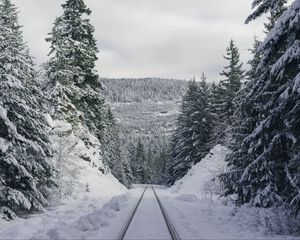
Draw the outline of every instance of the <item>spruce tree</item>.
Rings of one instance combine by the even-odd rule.
[[[35,72],[33,68],[33,62],[29,54],[28,49],[22,38],[22,34],[21,27],[18,22],[17,9],[9,0],[0,0],[0,89],[1,93],[0,104],[0,213],[4,214],[8,220],[16,215],[23,214],[42,210],[44,206],[48,205],[48,199],[51,191],[55,189],[55,185],[52,179],[53,168],[50,163],[50,159],[52,156],[52,150],[51,143],[48,137],[51,130],[45,115],[46,111],[40,103],[41,96],[39,91],[33,87]]]
[[[261,59],[256,69],[257,77],[253,79],[253,84],[246,100],[249,103],[255,103],[250,105],[248,111],[256,113],[253,131],[243,139],[242,146],[249,146],[248,151],[241,157],[248,159],[246,166],[239,170],[242,172],[239,182],[240,191],[236,192],[240,203],[245,203],[249,202],[256,206],[267,207],[286,203],[291,208],[296,215],[299,212],[300,204],[299,150],[300,135],[299,128],[300,103],[299,94],[299,76],[300,22],[300,0],[295,0],[292,4],[278,19],[263,43],[259,47],[258,51],[261,55]],[[236,164],[231,167],[232,172],[240,167]],[[267,9],[272,9],[271,4]]]
[[[94,37],[94,28],[91,24],[89,18],[91,11],[85,4],[84,0],[66,0],[65,4],[62,5],[63,11],[62,15],[55,20],[54,25],[51,32],[46,40],[50,43],[50,59],[45,67],[48,80],[45,87],[48,97],[52,117],[56,120],[62,120],[72,124],[72,131],[68,134],[73,134],[81,139],[85,144],[88,149],[92,146],[97,146],[92,142],[95,141],[88,136],[94,135],[99,141],[97,147],[107,164],[108,161],[106,157],[113,155],[111,149],[115,149],[117,139],[110,141],[116,134],[111,132],[113,128],[109,118],[102,93],[102,86],[98,75],[95,66],[98,51],[96,41]],[[115,166],[110,165],[110,171],[117,172],[122,169],[122,164]],[[89,162],[94,161],[91,157],[79,156],[84,160]],[[100,158],[92,165],[95,166],[104,159]],[[116,150],[116,155],[121,155]],[[111,161],[115,161],[115,155]],[[122,182],[123,177],[119,176]]]
[[[144,146],[141,140],[142,139],[139,139],[136,147],[135,154],[134,158],[132,162],[132,171],[135,183],[148,183],[149,177],[147,165],[146,160],[146,158]]]
[[[227,124],[231,124],[230,118],[234,113],[236,109],[235,102],[235,98],[237,97],[241,87],[242,81],[244,77],[244,71],[242,68],[243,64],[240,61],[240,56],[239,49],[235,45],[234,41],[231,40],[228,47],[226,51],[226,56],[223,58],[229,62],[229,63],[223,70],[220,75],[225,78],[221,80],[220,85],[223,90],[223,95],[221,95],[222,99],[221,114],[223,118],[227,121]]]
[[[209,148],[211,149],[215,146],[220,143],[223,143],[223,132],[224,126],[222,122],[221,116],[222,112],[222,97],[224,94],[224,89],[222,88],[220,83],[216,84],[217,83],[213,82],[210,88],[210,102],[211,106],[210,106],[212,118],[212,130],[210,135],[209,144]]]
[[[168,183],[171,184],[185,175],[191,166],[198,162],[208,153],[209,149],[208,144],[212,126],[212,119],[210,105],[210,99],[209,86],[207,85],[205,76],[203,75],[200,83],[198,83],[194,80],[189,83],[187,92],[182,101],[181,112],[177,121],[177,127],[172,137],[171,144],[171,151],[170,158],[167,164],[167,171],[169,176]]]
[[[214,129],[214,138],[218,139],[212,139],[213,142],[227,146],[230,139],[230,132],[233,121],[232,117],[237,109],[236,99],[239,95],[239,94],[244,76],[243,64],[240,61],[240,56],[239,49],[235,45],[234,41],[231,40],[226,50],[226,54],[224,57],[225,60],[229,62],[228,64],[220,74],[223,78],[220,82],[217,89],[219,94],[219,98],[215,104],[215,108],[217,117],[216,123]]]
[[[95,68],[95,63],[97,59],[96,55],[98,51],[94,35],[94,28],[87,17],[91,14],[91,10],[86,6],[83,0],[68,0],[62,5],[63,9],[63,14],[55,20],[53,29],[46,40],[51,43],[51,50],[49,54],[51,58],[46,68],[49,81],[47,85],[50,100],[53,107],[52,114],[55,118],[67,120],[75,126],[80,123],[87,125],[90,131],[93,133],[102,141],[105,115],[104,100],[101,93],[102,86]]]
[[[123,163],[121,146],[119,136],[119,127],[115,118],[110,108],[108,106],[107,115],[105,119],[105,128],[103,132],[104,133],[103,138],[103,160],[105,164],[109,167],[112,173],[122,184],[127,185],[128,185],[128,182],[126,178],[125,169],[125,163]]]
[[[228,169],[227,173],[222,175],[221,177],[224,183],[224,194],[228,195],[236,193],[241,194],[242,189],[239,183],[239,179],[240,179],[244,169],[251,160],[247,153],[250,147],[248,144],[245,144],[244,139],[253,131],[255,127],[255,123],[257,119],[257,111],[251,107],[255,104],[255,100],[247,97],[255,81],[260,75],[256,70],[261,60],[261,55],[258,51],[259,46],[261,42],[255,38],[254,41],[253,48],[249,50],[253,57],[248,63],[250,65],[250,69],[246,72],[246,77],[239,96],[236,101],[237,103],[237,109],[232,118],[231,138],[228,147],[232,151],[226,158]]]

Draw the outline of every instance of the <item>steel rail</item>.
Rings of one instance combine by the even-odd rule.
[[[117,239],[119,240],[123,240],[131,223],[138,208],[148,187],[149,186],[146,186],[142,194],[133,211],[125,225],[123,227],[119,234]]]
[[[164,207],[163,206],[156,192],[155,191],[153,186],[151,186],[151,187],[153,191],[160,208],[161,211],[164,219],[165,221],[169,232],[172,240],[180,240],[180,237],[176,230],[174,226],[169,219],[169,218]]]

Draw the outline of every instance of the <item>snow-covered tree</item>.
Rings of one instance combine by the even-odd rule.
[[[254,130],[255,126],[255,122],[257,119],[257,111],[252,107],[255,103],[254,99],[247,98],[248,93],[250,92],[253,85],[259,74],[256,70],[261,60],[261,55],[258,51],[258,48],[261,42],[255,38],[253,48],[249,50],[253,57],[248,63],[250,65],[250,69],[247,71],[245,80],[239,95],[235,102],[237,103],[237,109],[232,118],[233,123],[230,132],[231,137],[228,148],[232,151],[226,158],[227,163],[229,171],[221,176],[224,183],[224,194],[227,195],[242,191],[242,189],[239,184],[239,180],[242,174],[243,174],[243,170],[251,160],[249,156],[247,158],[247,153],[250,147],[249,145],[243,143],[243,140]]]
[[[223,90],[223,94],[221,96],[222,100],[221,111],[222,111],[221,116],[227,123],[229,126],[231,123],[230,119],[234,113],[236,109],[235,102],[235,98],[237,97],[241,87],[242,81],[244,77],[244,70],[242,69],[243,65],[240,61],[240,56],[239,49],[235,45],[234,40],[230,40],[229,46],[226,50],[226,56],[223,57],[229,62],[220,75],[225,78],[221,80],[220,85]]]
[[[87,8],[83,0],[68,0],[62,5],[63,9],[63,14],[55,20],[53,29],[46,40],[51,43],[51,49],[50,54],[51,58],[46,68],[49,81],[47,85],[50,100],[53,107],[52,114],[55,118],[64,119],[71,122],[75,125],[79,122],[86,124],[92,133],[96,134],[99,139],[102,140],[102,132],[104,128],[104,121],[105,115],[104,100],[101,93],[102,87],[95,67],[95,63],[97,59],[96,55],[98,51],[94,35],[94,28],[87,17],[91,14],[91,10]]]
[[[299,75],[300,69],[300,36],[300,0],[295,0],[289,8],[279,17],[274,26],[267,36],[265,40],[259,47],[258,51],[261,55],[261,59],[256,69],[256,73],[260,73],[253,80],[253,85],[250,92],[247,94],[246,101],[254,103],[249,106],[248,112],[256,112],[257,117],[254,120],[254,129],[242,142],[241,148],[248,145],[248,151],[242,154],[244,159],[249,159],[243,168],[239,169],[242,173],[238,181],[240,189],[237,193],[239,198],[240,203],[249,202],[256,206],[267,207],[286,203],[297,214],[300,208],[300,178],[299,174],[300,144],[299,120],[300,110],[300,83],[300,79]],[[230,171],[238,170],[238,166],[234,163]],[[274,6],[270,5],[269,10]]]
[[[131,163],[131,167],[135,183],[149,183],[150,178],[149,167],[146,161],[146,157],[145,150],[144,146],[141,140],[140,138],[137,144],[135,152],[135,156]]]
[[[9,0],[0,0],[0,89],[1,93],[0,104],[0,212],[8,218],[13,218],[15,214],[22,214],[42,210],[48,203],[48,199],[51,191],[56,187],[52,179],[53,169],[49,159],[52,157],[52,146],[48,137],[51,131],[45,114],[45,110],[39,100],[41,99],[40,93],[33,85],[35,74],[33,67],[33,62],[29,54],[28,49],[22,38],[22,34],[21,27],[18,22],[17,9]]]
[[[233,40],[231,40],[226,50],[226,54],[223,58],[229,63],[220,74],[223,78],[220,82],[218,86],[213,89],[213,102],[212,106],[215,117],[215,122],[213,132],[211,139],[211,143],[215,143],[212,147],[217,144],[222,144],[227,146],[230,139],[230,133],[232,122],[232,117],[237,109],[236,103],[236,99],[239,95],[239,94],[244,76],[243,64],[241,63],[239,50],[236,46]]]
[[[282,10],[287,1],[288,0],[254,0],[252,4],[252,9],[254,9],[253,13],[247,18],[246,23],[248,23],[256,19],[264,14],[269,13],[274,16],[279,14],[282,13]]]
[[[169,176],[168,183],[173,184],[178,179],[184,176],[190,167],[201,160],[206,155],[209,150],[208,147],[208,143],[212,127],[212,119],[210,105],[210,97],[209,86],[207,85],[205,76],[203,75],[200,83],[198,83],[194,80],[189,83],[188,90],[182,101],[181,111],[177,123],[177,128],[174,133],[172,138],[170,159],[167,164],[167,171]]]
[[[105,119],[105,130],[102,132],[104,133],[103,140],[103,157],[104,163],[106,163],[109,167],[110,168],[112,173],[119,181],[125,185],[128,185],[130,180],[128,181],[127,182],[125,170],[128,166],[124,166],[127,165],[122,156],[122,150],[119,137],[119,127],[113,114],[110,108],[108,106],[107,115]]]

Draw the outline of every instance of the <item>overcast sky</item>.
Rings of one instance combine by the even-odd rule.
[[[151,76],[170,78],[181,78],[188,79],[194,76],[198,76],[204,71],[211,80],[218,80],[221,70],[225,63],[222,57],[231,37],[235,40],[241,51],[242,58],[245,62],[249,57],[247,49],[252,46],[254,35],[262,36],[263,25],[261,21],[257,21],[248,25],[244,25],[244,21],[251,10],[251,0],[111,0],[86,0],[86,4],[92,9],[91,20],[96,29],[95,36],[98,42],[99,51],[99,61],[96,66],[101,77],[144,77]],[[19,7],[20,15],[20,22],[24,27],[24,37],[29,45],[37,63],[46,62],[49,46],[44,40],[51,30],[54,19],[62,13],[61,5],[64,0],[12,0]]]

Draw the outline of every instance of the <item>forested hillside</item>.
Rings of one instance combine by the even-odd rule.
[[[123,78],[125,79],[102,79],[104,86],[104,92],[106,99],[110,102],[123,102],[121,103],[130,102],[148,102],[150,101],[155,102],[159,102],[174,101],[179,100],[184,93],[186,89],[186,82],[181,80],[169,79],[151,78],[129,79]]]
[[[187,81],[152,78],[144,79],[102,79],[105,88],[104,93],[110,105],[118,120],[120,127],[120,139],[123,147],[125,162],[130,163],[134,171],[135,168],[141,168],[141,171],[147,173],[146,182],[153,182],[160,183],[164,181],[164,173],[165,163],[169,154],[169,144],[171,132],[174,130],[175,122],[179,112],[179,104],[187,87]],[[143,147],[141,154],[142,162],[136,161],[136,156],[139,139]],[[142,166],[135,166],[136,163]]]

